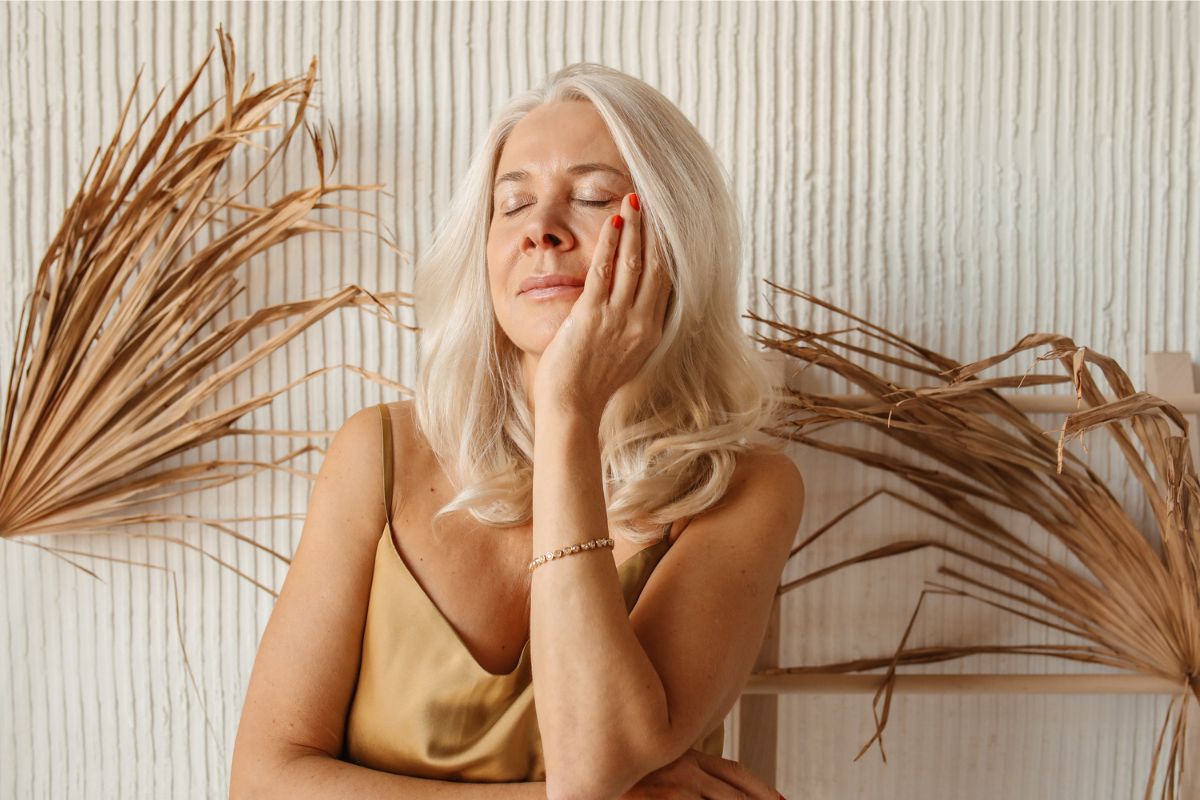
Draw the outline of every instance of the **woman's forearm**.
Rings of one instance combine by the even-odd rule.
[[[609,552],[586,551],[549,561],[533,571],[531,594],[531,659],[536,709],[547,769],[548,792],[561,797],[605,795],[623,779],[636,780],[642,764],[632,755],[649,752],[667,722],[667,704],[662,681],[632,629],[614,560]],[[535,425],[533,512],[533,551],[535,555],[607,535],[608,527],[601,472],[597,422],[586,417],[540,410]]]
[[[231,786],[230,800],[259,800],[276,797],[291,800],[352,798],[358,800],[425,798],[444,800],[496,798],[500,800],[547,800],[545,782],[499,783],[478,783],[418,778],[379,771],[324,755],[307,754],[292,759],[272,773],[265,786],[257,790],[239,791],[237,786]]]

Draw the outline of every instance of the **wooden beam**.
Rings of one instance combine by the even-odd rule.
[[[1192,356],[1186,352],[1153,352],[1146,355],[1146,381],[1147,391],[1166,399],[1164,395],[1181,396],[1190,395],[1200,400],[1200,395],[1194,394],[1196,390]],[[1200,419],[1200,402],[1183,404],[1173,403],[1186,415],[1189,426],[1189,440],[1193,465],[1200,469]]]
[[[1182,691],[1182,684],[1158,677],[1126,673],[1088,673],[1087,674],[899,674],[895,675],[894,692],[909,694],[1162,694],[1173,695]],[[755,672],[748,681],[743,691],[743,695],[773,695],[793,693],[820,694],[849,694],[874,693],[882,682],[882,674],[849,674],[835,673],[762,675]]]
[[[1065,414],[1089,408],[1088,403],[1082,402],[1077,407],[1074,395],[1054,395],[1010,394],[1001,390],[1000,394],[1019,410],[1026,413],[1046,413]],[[1183,414],[1200,414],[1200,394],[1192,393],[1172,393],[1164,394],[1148,390],[1174,406]],[[864,393],[856,394],[828,395],[835,406],[855,408],[878,402],[876,397]],[[1113,401],[1114,397],[1107,397],[1107,401]]]

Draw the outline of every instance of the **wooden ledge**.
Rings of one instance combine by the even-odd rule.
[[[1126,673],[1094,674],[1056,674],[1034,675],[994,674],[900,674],[895,676],[894,691],[898,693],[915,694],[1148,694],[1174,695],[1182,693],[1184,685],[1163,678]],[[873,694],[882,683],[882,674],[830,674],[790,674],[769,675],[753,674],[743,690],[743,695],[814,694]]]

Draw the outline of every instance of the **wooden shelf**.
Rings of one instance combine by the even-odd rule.
[[[1089,408],[1088,403],[1080,403],[1077,408],[1074,395],[1056,395],[1006,394],[1002,393],[1006,399],[1019,410],[1026,413],[1047,413],[1066,414]],[[1176,407],[1180,412],[1185,414],[1200,413],[1200,394],[1186,394],[1188,395],[1163,396],[1162,399]],[[829,395],[835,405],[855,408],[878,402],[877,398],[867,394]]]
[[[1102,674],[896,674],[894,692],[909,694],[1147,694],[1175,695],[1183,691],[1182,684],[1158,677],[1124,673]],[[743,691],[747,695],[812,694],[873,694],[882,683],[883,674],[808,674],[752,675]]]
[[[741,692],[736,759],[770,785],[776,783],[780,694],[841,694],[874,695],[886,677],[881,672],[854,673],[761,674],[766,670],[779,667],[782,634],[777,596],[754,670]],[[894,693],[942,695],[1024,694],[1029,695],[1160,695],[1176,697],[1189,690],[1183,681],[1123,672],[1071,674],[914,674],[901,672],[894,675]],[[1200,389],[1192,356],[1185,352],[1152,352],[1146,354],[1146,391],[1165,400],[1187,416],[1192,463],[1200,465],[1200,417]],[[1092,407],[1076,400],[1073,391],[1035,394],[1019,390],[996,390],[1021,412],[1063,415]],[[822,392],[804,385],[804,367],[775,349],[766,349],[765,354],[779,366],[779,384],[795,391]],[[831,404],[841,407],[858,408],[881,401],[870,394],[829,395]],[[1195,766],[1185,771],[1182,796],[1200,798],[1200,771]],[[1186,740],[1187,764],[1200,762],[1200,735]],[[1200,726],[1200,704],[1190,702],[1186,705],[1193,725]]]

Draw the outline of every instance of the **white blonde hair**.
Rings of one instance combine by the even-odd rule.
[[[724,173],[711,147],[681,111],[657,90],[637,78],[599,64],[577,62],[552,74],[543,87],[514,96],[497,114],[417,266],[414,294],[420,328],[420,368],[413,402],[419,427],[459,492],[433,518],[463,509],[488,526],[512,526],[531,520],[533,428],[521,375],[520,352],[499,327],[489,289],[485,248],[493,210],[492,186],[502,148],[517,122],[541,103],[577,100],[590,102],[603,120],[632,177],[643,206],[647,256],[665,264],[674,288],[661,342],[635,378],[617,390],[605,408],[600,425],[601,462],[609,524],[627,540],[641,544],[658,539],[665,524],[715,506],[725,494],[739,453],[748,449],[779,408],[772,368],[738,324],[737,281],[741,258],[739,215]]]

